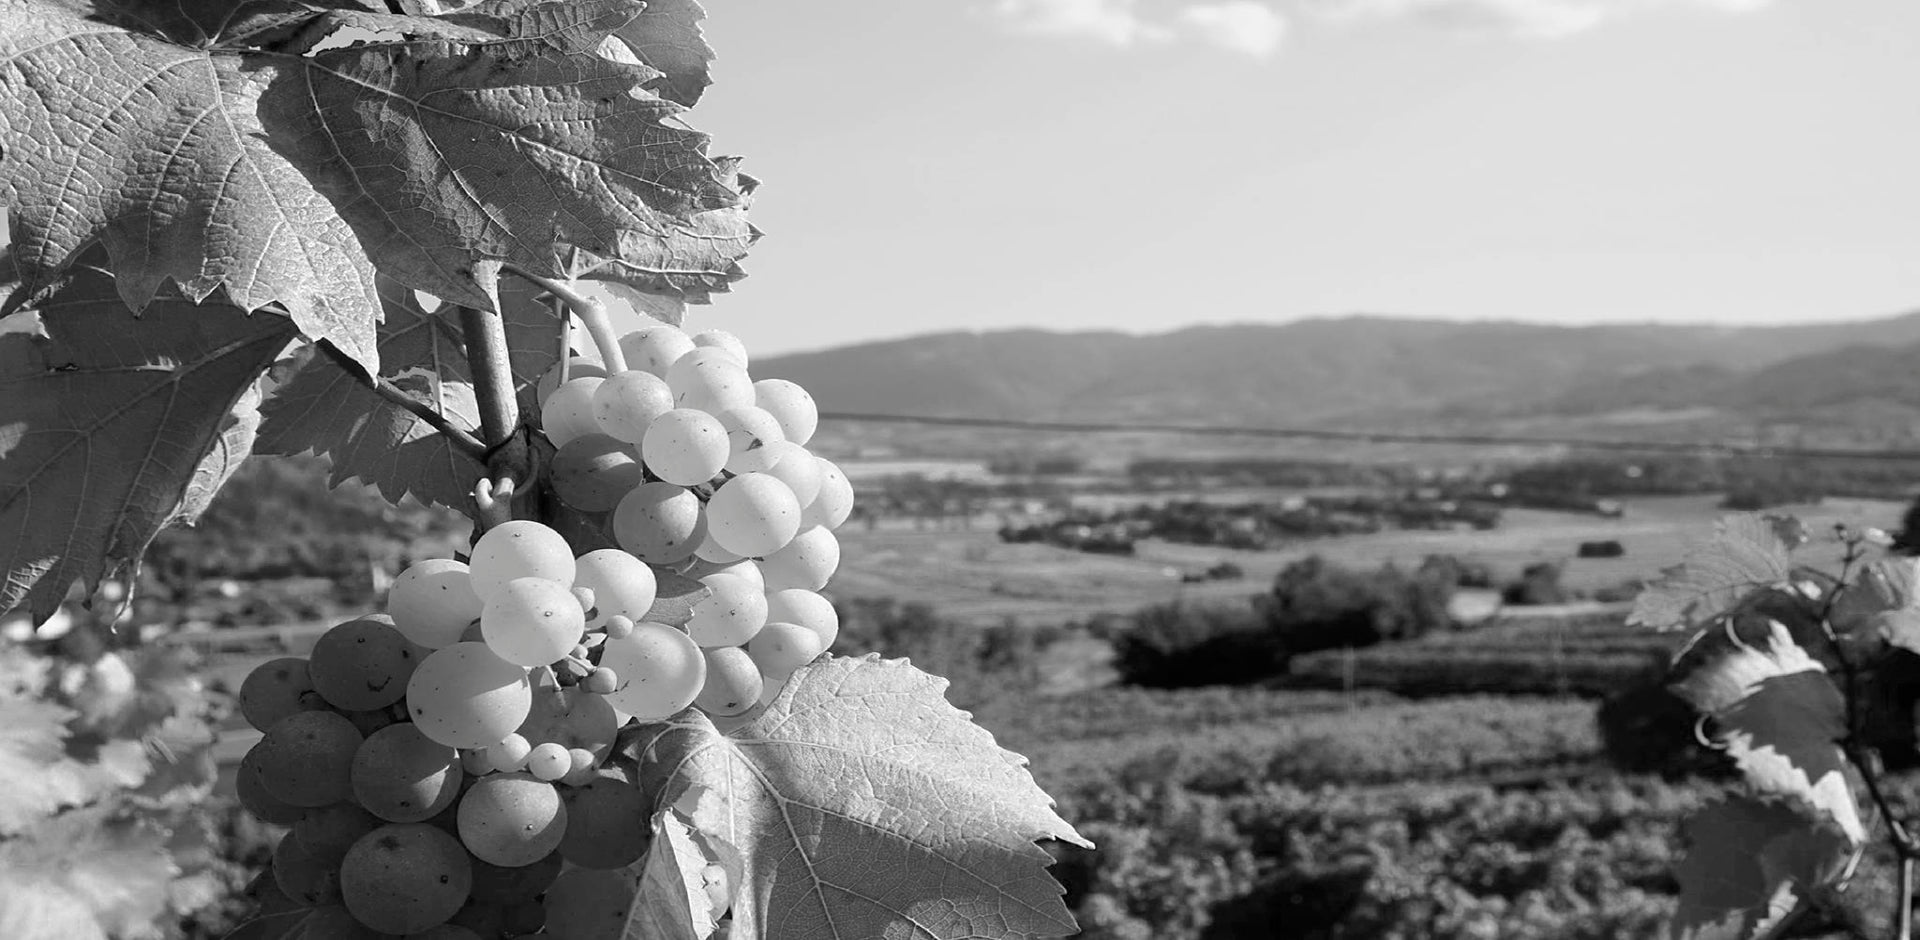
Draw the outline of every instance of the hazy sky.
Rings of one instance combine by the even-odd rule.
[[[1159,330],[1199,322],[1273,320],[1355,312],[1551,321],[1672,320],[1756,323],[1878,316],[1920,307],[1920,4],[1910,0],[788,0],[709,0],[708,35],[720,53],[715,82],[692,119],[765,181],[754,211],[767,236],[749,260],[750,277],[689,322],[734,329],[759,353],[801,349],[936,330],[1030,326]]]

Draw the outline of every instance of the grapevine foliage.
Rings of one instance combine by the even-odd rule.
[[[0,399],[0,534],[17,539],[1,550],[0,610],[26,602],[44,619],[75,579],[89,584],[135,558],[162,523],[190,519],[251,445],[255,417],[247,391],[292,338],[326,342],[361,369],[457,404],[459,376],[421,366],[416,317],[383,332],[382,276],[447,301],[498,311],[523,324],[533,300],[497,284],[502,263],[559,278],[593,273],[672,300],[702,301],[744,275],[738,263],[757,235],[744,214],[752,182],[679,117],[707,82],[700,6],[691,2],[495,0],[448,16],[405,16],[274,0],[227,0],[155,5],[123,0],[8,0],[0,5],[0,206],[10,211],[11,256],[0,267],[0,300],[10,393]],[[471,476],[450,493],[446,465],[395,410],[355,396],[373,415],[276,423],[268,437],[273,452],[324,451],[341,462],[336,476],[371,480],[383,490],[448,503],[472,488]],[[327,361],[296,385],[295,394],[333,390]],[[381,368],[383,341],[404,358],[401,369]],[[297,401],[266,406],[283,419],[302,414]],[[319,48],[337,33],[374,40]]]
[[[57,936],[86,940],[153,935],[158,921],[202,907],[221,886],[212,871],[184,866],[181,859],[205,855],[205,829],[197,815],[214,784],[205,690],[173,653],[140,651],[109,652],[90,663],[57,660],[14,648],[0,654],[0,769],[11,781],[0,793],[0,920],[19,936]]]
[[[803,669],[761,716],[724,734],[697,712],[654,727],[635,745],[645,782],[670,801],[693,789],[692,822],[738,858],[742,873],[732,923],[743,936],[761,936],[775,919],[781,936],[848,938],[883,936],[900,927],[930,938],[1061,936],[1076,930],[1055,883],[1044,872],[1051,857],[1033,843],[1038,839],[1062,839],[1089,846],[1053,809],[1018,757],[1002,750],[942,696],[945,683],[900,661],[839,657]]]
[[[1663,630],[1677,629],[1705,622],[1729,610],[1752,591],[1788,580],[1790,541],[1774,518],[1755,515],[1736,515],[1721,519],[1712,537],[1691,550],[1681,564],[1668,569],[1638,596],[1628,622]]]
[[[1683,828],[1689,854],[1676,873],[1682,892],[1671,935],[1686,939],[1776,937],[1817,899],[1843,886],[1870,834],[1861,810],[1855,755],[1849,753],[1852,681],[1843,690],[1830,667],[1856,671],[1876,647],[1858,642],[1859,636],[1901,621],[1912,598],[1907,563],[1881,560],[1849,581],[1860,540],[1849,541],[1849,567],[1836,578],[1792,568],[1790,553],[1799,541],[1787,521],[1748,514],[1723,518],[1714,536],[1648,588],[1634,611],[1636,622],[1662,630],[1685,625],[1697,631],[1680,661],[1687,670],[1671,688],[1700,713],[1703,730],[1741,773],[1745,788],[1699,813]]]

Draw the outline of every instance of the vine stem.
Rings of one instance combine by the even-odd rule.
[[[1913,932],[1913,900],[1915,859],[1911,856],[1903,856],[1900,861],[1899,879],[1896,917],[1897,929],[1896,940],[1912,940]]]
[[[506,442],[518,427],[519,417],[503,320],[498,314],[476,308],[459,306],[459,315],[480,415],[482,439],[489,453]]]
[[[538,286],[560,299],[585,326],[599,351],[609,375],[626,371],[625,359],[604,304],[580,293],[564,282],[536,274],[512,263],[504,263],[501,268]]]
[[[448,417],[430,404],[400,388],[385,377],[367,374],[362,366],[328,342],[322,341],[316,344],[321,352],[351,375],[366,376],[368,387],[381,398],[416,415],[448,439],[454,448],[478,462],[485,463],[488,447],[467,429],[454,425]]]

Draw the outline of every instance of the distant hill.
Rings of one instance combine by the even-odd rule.
[[[1645,324],[1563,327],[1507,322],[1454,322],[1361,316],[1280,324],[1193,327],[1157,335],[1029,330],[934,334],[756,361],[755,374],[798,380],[829,410],[1050,419],[1099,419],[1288,424],[1388,415],[1588,414],[1611,409],[1709,403],[1735,409],[1827,406],[1843,399],[1888,397],[1920,408],[1920,379],[1911,365],[1920,350],[1920,312],[1881,320],[1775,327],[1678,326]]]

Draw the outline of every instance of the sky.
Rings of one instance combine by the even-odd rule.
[[[1920,2],[1901,0],[813,0],[707,0],[716,82],[689,119],[764,181],[752,211],[766,235],[746,262],[750,276],[688,322],[733,330],[761,355],[938,331],[1027,327],[1155,332],[1190,325],[1355,314],[1584,323],[1611,321],[1778,323],[1885,316],[1920,307]]]

